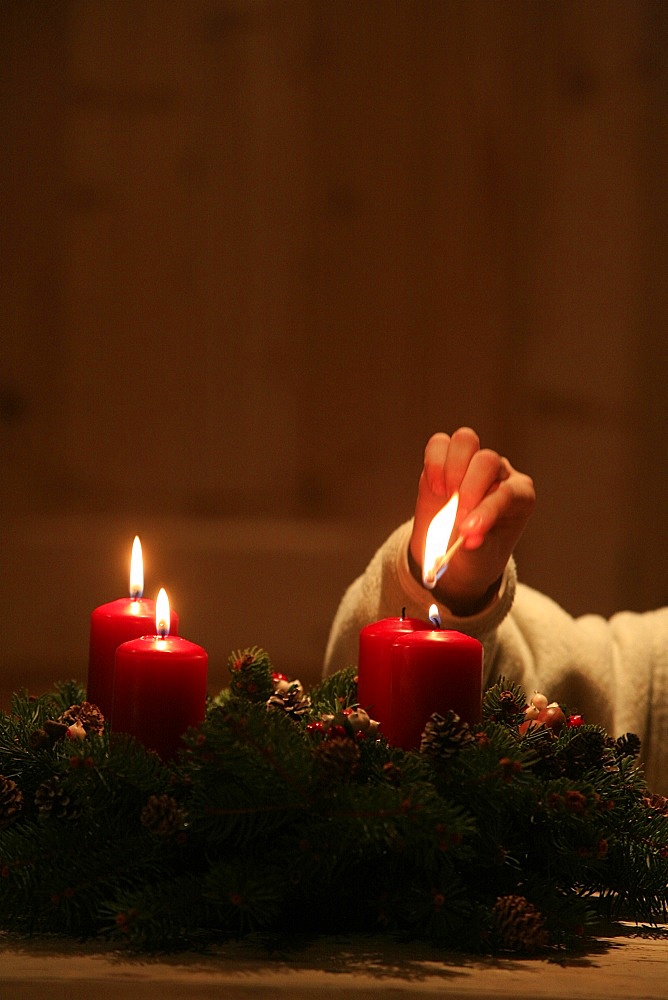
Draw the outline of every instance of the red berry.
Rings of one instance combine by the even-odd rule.
[[[582,716],[578,714],[568,716],[567,725],[571,728],[575,728],[583,725],[584,721]]]

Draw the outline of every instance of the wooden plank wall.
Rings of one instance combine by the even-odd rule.
[[[649,0],[0,0],[0,203],[2,215],[0,386],[2,609],[5,627],[17,618],[12,540],[18,520],[73,517],[84,535],[112,519],[123,535],[167,516],[187,538],[189,526],[244,517],[290,530],[305,521],[325,539],[334,525],[348,525],[363,565],[387,531],[410,514],[423,445],[430,432],[468,423],[536,478],[541,504],[519,551],[522,578],[552,593],[573,612],[649,607],[666,600],[667,520],[666,349],[666,144],[668,5]],[[333,567],[327,599],[314,612],[321,641],[332,613],[331,584],[344,588],[351,562]],[[298,566],[285,551],[285,580],[262,582],[280,608]],[[55,603],[59,577],[51,573],[43,606]],[[75,603],[82,622],[94,597],[83,593]],[[20,662],[24,649],[3,654]]]

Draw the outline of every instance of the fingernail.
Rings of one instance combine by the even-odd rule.
[[[481,517],[477,514],[472,514],[464,520],[461,526],[461,530],[465,532],[473,532],[481,525]]]

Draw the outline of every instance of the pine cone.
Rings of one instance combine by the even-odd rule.
[[[23,810],[24,804],[23,793],[14,781],[0,774],[0,829],[10,826],[14,822],[18,820]]]
[[[649,793],[643,796],[643,802],[647,807],[655,810],[668,818],[668,798],[658,793]]]
[[[606,737],[600,730],[579,728],[574,731],[574,735],[561,754],[559,754],[564,773],[573,778],[579,777],[584,770],[600,766],[607,752],[608,756],[610,751],[606,751]]]
[[[639,755],[641,747],[641,741],[637,734],[628,732],[614,741],[613,746],[616,752],[620,756],[630,756],[635,758]]]
[[[524,707],[518,704],[515,694],[510,690],[502,690],[499,695],[499,705],[501,710],[506,717],[512,717],[524,711]]]
[[[95,705],[89,702],[85,701],[80,704],[71,705],[57,720],[60,723],[64,724],[68,727],[74,724],[79,723],[85,730],[87,735],[102,735],[104,728],[104,717],[100,709]]]
[[[425,727],[421,740],[420,751],[435,760],[447,759],[475,740],[468,724],[462,721],[456,713],[450,710],[444,717],[435,712],[430,718]]]
[[[303,688],[299,681],[295,680],[285,687],[277,688],[267,701],[267,708],[283,710],[287,714],[294,718],[298,718],[308,713],[311,707],[311,701],[309,697],[304,695]]]
[[[175,799],[167,794],[159,795],[151,795],[141,812],[140,820],[143,826],[151,833],[162,838],[167,838],[179,832],[185,826],[186,813]]]
[[[45,819],[51,818],[69,820],[77,817],[78,811],[70,796],[63,787],[59,777],[55,776],[41,784],[36,791],[34,799],[40,818]]]
[[[333,779],[346,779],[353,775],[358,768],[361,754],[359,746],[355,740],[346,735],[328,737],[316,746],[312,752],[327,777]]]
[[[541,912],[522,895],[507,895],[498,898],[492,910],[495,928],[503,948],[512,951],[531,953],[539,951],[547,945],[548,937]]]

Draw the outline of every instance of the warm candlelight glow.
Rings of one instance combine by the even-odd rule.
[[[139,537],[135,536],[133,543],[132,549],[130,573],[130,596],[135,600],[142,597],[144,588],[144,581],[143,562],[141,545]]]
[[[164,638],[169,635],[170,627],[170,609],[168,596],[164,588],[161,588],[156,599],[156,635]]]
[[[423,584],[432,590],[448,564],[442,562],[442,557],[448,552],[448,545],[457,514],[459,495],[457,491],[439,512],[434,517],[429,526],[426,537],[423,564]]]

